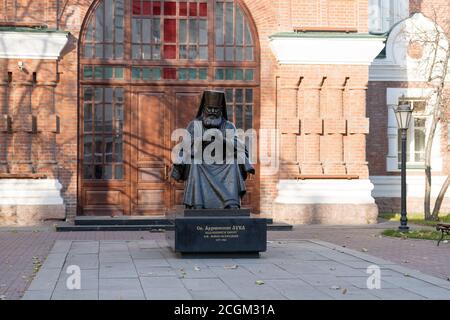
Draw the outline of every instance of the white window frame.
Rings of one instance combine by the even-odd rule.
[[[387,172],[399,172],[400,170],[398,164],[398,127],[395,115],[392,107],[398,104],[399,99],[403,96],[411,98],[419,98],[428,97],[432,94],[432,89],[410,88],[387,88],[386,95],[388,122],[387,134],[388,138],[388,153],[386,159],[386,168]],[[432,172],[442,172],[443,162],[441,151],[441,124],[438,123],[432,147],[432,161],[431,159]],[[419,169],[407,168],[408,171],[423,171],[423,169]],[[427,127],[427,135],[429,131],[429,127]],[[430,122],[431,121],[427,121],[427,126]]]
[[[411,106],[413,111],[412,115],[412,119],[411,119],[409,128],[407,132],[407,136],[409,155],[407,159],[407,167],[411,168],[416,167],[420,168],[424,166],[424,161],[419,162],[415,161],[415,143],[416,145],[415,136],[415,123],[414,119],[425,119],[425,136],[429,125],[428,121],[429,117],[426,114],[424,109],[424,114],[420,114],[415,113],[415,103],[420,102],[426,102],[426,98],[422,97],[423,98],[415,97],[403,97],[398,100],[404,101],[411,102]],[[400,150],[398,150],[398,162],[400,166]],[[400,139],[398,139],[399,144],[398,145],[398,149],[400,149]]]
[[[389,31],[394,24],[408,17],[409,15],[409,0],[369,0],[369,32],[374,33],[384,33]]]

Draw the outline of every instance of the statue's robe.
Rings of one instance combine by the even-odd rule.
[[[185,180],[184,205],[189,208],[204,209],[223,209],[229,206],[233,206],[240,207],[241,199],[246,194],[245,178],[246,180],[248,172],[254,175],[255,171],[249,159],[247,151],[244,144],[240,141],[236,135],[236,129],[233,123],[224,119],[219,129],[225,139],[227,133],[233,132],[234,159],[233,163],[226,163],[225,158],[226,153],[224,149],[224,159],[223,163],[206,164],[203,160],[201,164],[195,164],[193,158],[195,153],[194,148],[194,141],[192,141],[191,164],[183,163],[174,165],[172,173],[172,177],[178,181]],[[204,128],[200,118],[189,124],[187,129],[191,136],[194,137],[194,126],[200,126],[204,133],[208,128]],[[202,153],[205,148],[210,142],[203,142]],[[237,156],[241,157],[241,161],[237,161]],[[244,152],[238,152],[238,150],[244,150]]]

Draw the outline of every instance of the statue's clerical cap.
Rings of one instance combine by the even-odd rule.
[[[228,120],[225,94],[223,91],[215,90],[208,90],[203,92],[203,94],[199,110],[197,116],[198,119],[202,116],[204,108],[207,106],[211,106],[220,107],[222,110],[222,116],[227,120]]]

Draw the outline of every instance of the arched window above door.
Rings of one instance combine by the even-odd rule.
[[[231,62],[255,61],[255,49],[253,36],[248,19],[238,2],[234,0],[207,1],[201,0],[179,1],[119,0],[104,0],[99,2],[88,19],[82,50],[82,57],[88,59],[95,59],[118,60],[129,59],[141,61],[171,61],[175,60]]]
[[[83,55],[86,58],[109,59],[124,59],[125,15],[125,4],[126,0],[104,0],[100,2],[90,18],[84,40]]]

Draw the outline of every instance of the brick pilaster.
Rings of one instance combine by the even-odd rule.
[[[320,158],[320,137],[323,133],[323,122],[320,113],[320,104],[323,79],[322,77],[304,77],[300,87],[300,96],[302,96],[301,130],[303,141],[302,160],[300,165],[301,169],[301,175],[310,174],[314,175],[323,173],[322,164]]]
[[[297,107],[298,81],[291,81],[291,79],[285,79],[283,80],[278,94],[281,101],[279,108],[278,125],[281,135],[281,148],[282,152],[280,162],[280,179],[286,179],[293,178],[299,174],[299,169],[297,155],[297,140],[300,128]]]
[[[346,173],[346,170],[344,162],[344,153],[343,140],[346,133],[346,122],[343,116],[343,95],[345,80],[341,75],[336,75],[327,77],[323,86],[321,104],[321,115],[324,120],[324,134],[321,138],[320,148],[320,152],[325,174],[334,175],[341,175]]]
[[[369,122],[367,117],[366,119],[366,98],[367,88],[366,83],[359,83],[351,82],[348,89],[348,99],[349,101],[347,113],[348,123],[348,135],[345,142],[345,160],[348,174],[361,176],[359,178],[368,178],[369,174],[368,165],[366,158],[366,139],[369,132]]]

